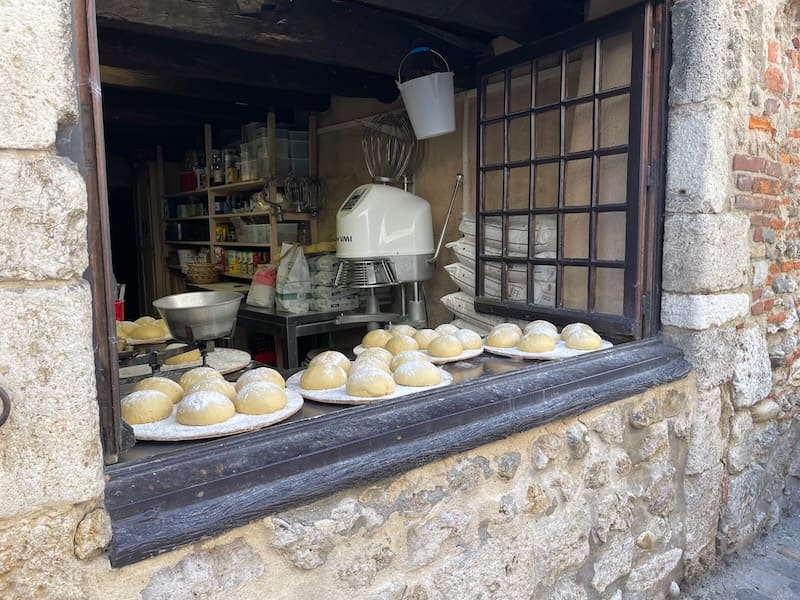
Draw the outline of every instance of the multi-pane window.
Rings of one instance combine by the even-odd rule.
[[[479,70],[479,147],[477,236],[479,257],[476,280],[477,309],[524,318],[543,316],[559,321],[582,320],[623,337],[640,337],[644,270],[643,251],[650,247],[645,224],[648,168],[652,172],[645,136],[649,130],[647,119],[661,108],[649,105],[653,76],[646,74],[651,67],[653,6],[646,3],[620,15],[588,24],[540,44],[518,50],[485,63]]]

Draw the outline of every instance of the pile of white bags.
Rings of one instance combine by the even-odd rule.
[[[311,310],[316,311],[340,311],[353,310],[359,306],[359,296],[357,291],[351,288],[334,287],[334,281],[338,265],[338,258],[333,254],[323,254],[308,259],[312,282],[311,295]]]

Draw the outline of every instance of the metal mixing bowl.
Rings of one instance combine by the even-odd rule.
[[[239,306],[243,298],[242,294],[235,292],[224,292],[210,291],[208,292],[194,292],[171,295],[154,300],[153,304],[167,325],[173,337],[177,340],[187,342],[210,340],[230,336],[233,330]]]

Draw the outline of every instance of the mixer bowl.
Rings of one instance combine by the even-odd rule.
[[[174,338],[179,341],[190,342],[209,340],[230,336],[234,328],[238,309],[243,297],[241,293],[209,291],[210,292],[194,292],[171,295],[154,300],[153,304],[165,322]]]

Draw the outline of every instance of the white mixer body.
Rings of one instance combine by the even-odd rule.
[[[337,212],[337,258],[344,260],[388,259],[393,262],[398,281],[420,281],[430,279],[433,273],[433,265],[426,262],[433,256],[435,248],[430,204],[422,198],[392,186],[372,183],[360,186],[351,193]]]

